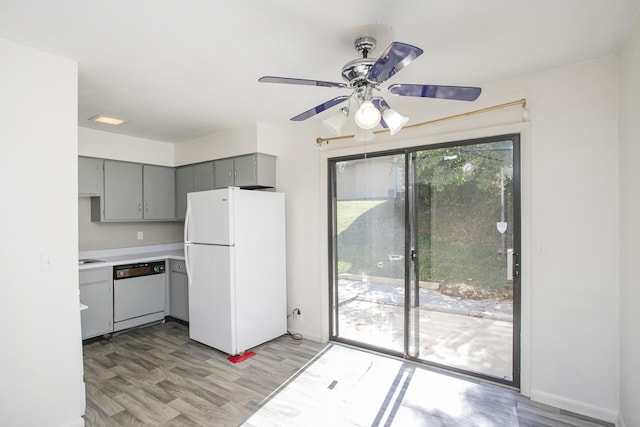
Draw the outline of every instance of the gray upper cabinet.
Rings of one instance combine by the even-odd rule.
[[[143,218],[147,220],[175,220],[175,195],[174,191],[175,185],[175,173],[174,168],[170,167],[150,165],[143,165],[143,201],[144,205]]]
[[[104,188],[102,197],[92,197],[92,221],[127,221],[150,220],[175,220],[175,173],[174,168],[162,166],[148,165],[110,160],[104,160]]]
[[[184,220],[186,211],[188,192],[203,191],[233,186],[250,189],[274,188],[276,184],[276,157],[261,152],[182,166],[176,168],[114,160],[92,158],[79,156],[78,161],[78,196],[91,196],[91,220],[95,222],[142,221],[165,221]]]
[[[214,183],[215,179],[214,174],[214,164],[211,160],[210,162],[201,163],[193,165],[194,181],[194,186],[193,191],[204,191],[216,189]]]
[[[143,219],[143,185],[142,176],[143,166],[140,164],[108,160],[104,160],[104,204],[103,208],[105,221],[113,221],[139,220]]]
[[[196,164],[177,167],[175,176],[176,182],[176,219],[180,220],[184,220],[186,211],[187,197],[187,193],[197,191],[203,191],[215,189],[214,182],[214,170],[213,161]]]
[[[194,180],[193,165],[188,165],[176,168],[175,178],[176,182],[176,219],[181,220],[185,219],[187,200],[187,193],[192,192],[194,188]]]
[[[275,162],[275,157],[270,155],[259,153],[255,153],[236,157],[218,160],[214,160],[215,180],[216,188],[223,188],[233,186],[244,188],[260,188],[275,187],[276,183]]]
[[[100,159],[88,157],[78,157],[78,195],[83,197],[96,196],[100,195],[102,166],[102,160]]]
[[[216,188],[224,188],[236,185],[234,177],[235,173],[234,168],[234,158],[227,158],[227,159],[214,160],[215,184]]]

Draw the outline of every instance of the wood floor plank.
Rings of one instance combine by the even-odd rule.
[[[87,398],[88,399],[95,404],[91,405],[109,416],[112,416],[125,409],[114,400],[112,396],[107,393],[103,392],[99,382],[98,384],[87,382],[85,386]]]
[[[145,423],[126,410],[125,410],[116,414],[112,417],[113,421],[117,422],[119,426],[126,427],[149,427]]]
[[[181,413],[167,405],[162,405],[160,401],[157,404],[150,399],[145,398],[141,394],[130,391],[126,393],[121,393],[114,397],[117,402],[125,408],[127,412],[145,424],[152,425],[158,425],[169,421]]]

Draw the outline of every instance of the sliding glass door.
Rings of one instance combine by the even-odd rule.
[[[404,275],[405,229],[405,210],[404,153],[392,155],[352,159],[333,162],[333,243],[335,257],[332,262],[334,282],[333,293],[333,313],[334,336],[399,353],[404,351],[404,311],[405,279]]]
[[[331,332],[334,339],[473,374],[517,386],[519,382],[519,202],[519,140],[516,135],[416,148],[374,156],[330,160],[331,192]]]

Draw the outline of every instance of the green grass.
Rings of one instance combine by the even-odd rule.
[[[430,214],[419,217],[420,227],[419,246],[420,280],[435,282],[445,285],[464,284],[478,289],[480,294],[489,297],[510,298],[510,284],[506,280],[505,260],[496,256],[501,237],[495,232],[495,222],[484,224],[485,220],[467,212],[454,212],[449,212],[445,217],[439,216],[437,222],[432,222]],[[339,201],[337,207],[338,237],[337,244],[339,273],[363,274],[400,279],[404,277],[404,264],[402,260],[392,261],[389,255],[404,255],[404,225],[403,204],[392,201]]]
[[[367,200],[363,201],[337,201],[337,233],[339,234],[352,225],[353,222],[369,210],[385,202],[384,200]]]

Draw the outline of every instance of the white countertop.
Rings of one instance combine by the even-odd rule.
[[[79,264],[79,270],[85,270],[139,262],[157,261],[167,259],[184,260],[184,251],[182,243],[173,243],[171,244],[124,248],[89,251],[83,251],[79,253],[79,260],[86,259],[93,259],[103,261],[93,263]]]

